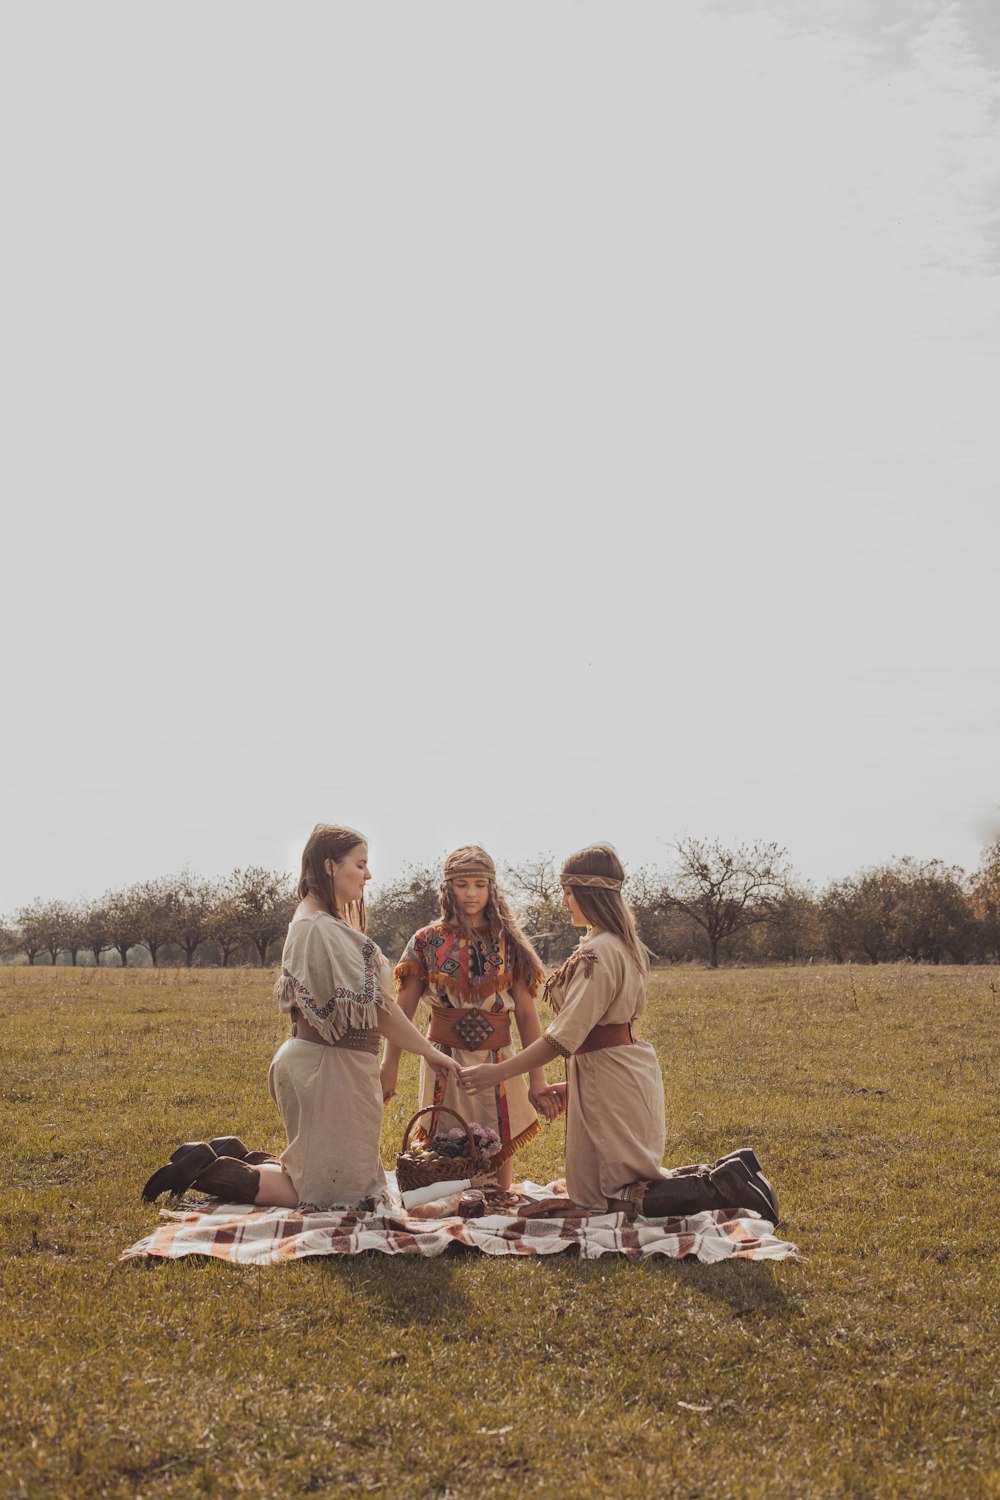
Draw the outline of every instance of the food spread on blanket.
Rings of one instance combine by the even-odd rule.
[[[532,1201],[527,1196],[501,1189],[491,1179],[477,1179],[460,1184],[450,1183],[436,1183],[427,1188],[402,1194],[402,1201],[408,1215],[422,1219],[444,1218],[458,1215],[464,1219],[493,1214],[516,1216]]]
[[[462,1178],[445,1181],[434,1182],[422,1187],[405,1191],[400,1195],[404,1209],[408,1212],[415,1212],[421,1209],[431,1207],[440,1212],[447,1208],[447,1212],[453,1212],[462,1193],[473,1186],[469,1178]]]

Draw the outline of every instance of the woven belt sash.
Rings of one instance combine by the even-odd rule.
[[[575,1056],[607,1048],[631,1044],[636,1042],[632,1022],[597,1025],[591,1030],[577,1049]]]
[[[340,1038],[330,1043],[297,1011],[294,1026],[294,1038],[317,1044],[366,1052],[377,1056],[379,1051],[379,1031],[375,1028],[361,1028],[349,1027]]]
[[[491,1014],[475,1006],[465,1007],[432,1006],[428,1035],[430,1041],[468,1051],[495,1051],[510,1045],[511,1037],[510,1016],[508,1012]]]

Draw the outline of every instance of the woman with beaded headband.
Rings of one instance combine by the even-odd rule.
[[[678,1216],[725,1208],[748,1209],[775,1223],[778,1204],[753,1152],[745,1148],[713,1163],[665,1171],[661,1165],[665,1143],[664,1093],[660,1068],[653,1046],[636,1036],[636,1025],[645,1007],[648,954],[638,935],[634,915],[621,894],[625,872],[615,849],[602,843],[581,850],[565,861],[562,869],[563,903],[575,926],[587,929],[577,949],[546,985],[545,995],[556,1016],[539,1040],[503,1063],[464,1068],[461,1086],[474,1095],[511,1078],[515,1070],[536,1069],[560,1055],[566,1060],[567,1081],[548,1092],[566,1099],[566,1185],[570,1198],[578,1205],[653,1217]]]
[[[230,1202],[323,1209],[369,1207],[388,1194],[379,1154],[383,1107],[378,1058],[380,1035],[397,1048],[419,1053],[429,1067],[457,1075],[457,1064],[432,1045],[399,1010],[390,991],[391,973],[386,959],[365,933],[364,889],[370,877],[367,840],[354,829],[321,824],[315,827],[304,849],[297,893],[300,899],[288,929],[276,991],[279,1009],[292,1019],[292,1036],[277,1049],[267,1079],[287,1134],[288,1146],[280,1157],[248,1149],[234,1135],[184,1144],[146,1183],[142,1197],[151,1202],[162,1192],[181,1193],[192,1187]]]
[[[498,887],[494,862],[481,847],[465,846],[447,856],[440,893],[441,918],[413,934],[395,971],[399,1009],[412,1020],[422,999],[431,1007],[428,1039],[464,1066],[487,1060],[498,1065],[516,1055],[511,1048],[511,1020],[515,1022],[522,1047],[531,1045],[541,1036],[535,1001],[545,970]],[[519,1069],[474,1099],[457,1088],[457,1079],[434,1076],[422,1061],[420,1070],[419,1107],[443,1106],[454,1110],[464,1120],[494,1129],[502,1147],[492,1158],[501,1186],[509,1186],[513,1173],[513,1155],[542,1129],[536,1111],[552,1119],[561,1111],[561,1101],[548,1089],[543,1066],[536,1062],[527,1085]],[[388,1040],[381,1071],[384,1101],[396,1093],[400,1049]],[[425,1117],[434,1128],[436,1116]]]

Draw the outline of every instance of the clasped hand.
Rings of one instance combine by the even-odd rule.
[[[501,1081],[499,1065],[485,1063],[462,1068],[455,1059],[435,1048],[433,1057],[428,1060],[439,1078],[446,1081],[450,1077],[455,1079],[466,1094],[475,1094],[494,1088]],[[556,1120],[566,1109],[566,1083],[534,1087],[529,1083],[529,1101],[536,1112],[548,1122]],[[397,1065],[383,1063],[381,1074],[383,1100],[386,1104],[395,1096],[397,1083]]]
[[[431,1064],[438,1078],[445,1081],[450,1077],[461,1083],[462,1068],[454,1058],[435,1049],[436,1054]]]
[[[565,1085],[550,1085],[538,1090],[529,1089],[529,1100],[536,1112],[541,1115],[550,1123],[559,1117],[564,1111],[566,1107]]]
[[[543,1116],[549,1121],[558,1121],[559,1117],[565,1112],[565,1083],[550,1083],[543,1089],[529,1089],[528,1097],[538,1114]]]
[[[566,1109],[565,1085],[559,1084],[536,1089],[529,1087],[529,1100],[533,1108],[549,1122],[554,1120]],[[459,1083],[465,1093],[476,1094],[494,1087],[500,1081],[498,1065],[493,1064],[479,1064],[460,1069]]]

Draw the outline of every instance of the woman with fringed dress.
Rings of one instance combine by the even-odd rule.
[[[665,1126],[663,1081],[655,1049],[636,1034],[645,1005],[648,954],[638,936],[634,916],[621,894],[625,872],[616,851],[608,845],[593,845],[568,858],[562,868],[563,903],[575,925],[586,929],[578,948],[547,983],[545,996],[556,1015],[542,1037],[523,1051],[497,1064],[481,1064],[464,1068],[460,1085],[475,1097],[510,1080],[517,1073],[544,1066],[558,1055],[566,1059],[567,1081],[547,1091],[567,1108],[565,1183],[570,1199],[579,1206],[649,1217],[681,1217],[707,1210],[747,1209],[776,1224],[778,1201],[752,1149],[744,1148],[710,1163],[664,1170]]]
[[[142,1197],[151,1202],[162,1192],[182,1193],[192,1187],[228,1202],[320,1209],[371,1207],[386,1196],[386,1181],[379,1154],[383,1107],[378,1058],[380,1035],[396,1048],[418,1053],[432,1073],[457,1077],[459,1065],[426,1040],[394,1002],[389,964],[365,932],[364,889],[369,878],[367,841],[356,830],[318,824],[304,849],[298,891],[300,901],[288,930],[276,992],[280,1010],[292,1017],[292,1037],[281,1044],[269,1068],[269,1087],[285,1127],[289,1144],[280,1157],[248,1150],[236,1136],[184,1144],[145,1184]]]
[[[515,918],[498,883],[494,862],[480,846],[463,846],[447,856],[440,893],[441,919],[415,932],[395,969],[399,1008],[412,1020],[422,1000],[431,1008],[427,1037],[463,1067],[485,1061],[499,1065],[514,1056],[510,1023],[515,1023],[522,1047],[533,1043],[542,1035],[534,1000],[545,974],[542,964]],[[519,1068],[474,1098],[457,1087],[457,1079],[420,1063],[419,1107],[443,1106],[454,1111],[469,1124],[477,1123],[495,1132],[500,1147],[490,1159],[502,1188],[511,1186],[514,1157],[542,1128],[537,1115],[555,1119],[562,1105],[548,1090],[543,1065],[535,1064],[526,1083]],[[383,1097],[386,1102],[396,1094],[400,1048],[388,1039],[382,1066]],[[436,1115],[425,1117],[425,1135],[438,1129]],[[442,1129],[453,1124],[446,1116]]]

